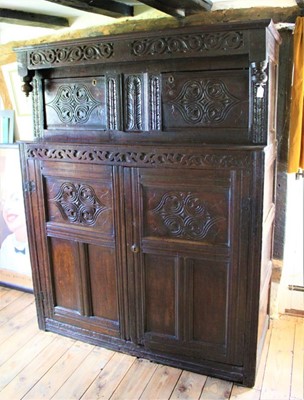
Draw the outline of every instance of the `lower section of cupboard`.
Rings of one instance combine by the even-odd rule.
[[[45,323],[45,330],[88,343],[106,348],[112,350],[128,354],[133,356],[147,359],[158,363],[172,366],[177,368],[184,369],[197,373],[235,382],[245,386],[252,387],[255,381],[255,362],[246,368],[242,365],[234,365],[211,361],[206,359],[187,356],[181,356],[171,353],[164,353],[150,349],[144,348],[143,346],[134,344],[130,341],[126,341],[119,338],[111,337],[103,334],[62,323],[51,319],[46,318]]]

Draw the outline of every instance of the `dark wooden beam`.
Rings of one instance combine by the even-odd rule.
[[[159,10],[174,17],[181,18],[204,11],[209,11],[212,7],[212,0],[141,0],[141,2],[149,6]]]
[[[300,8],[304,8],[304,0],[296,0],[297,4]]]
[[[0,9],[0,22],[12,24],[31,26],[38,27],[43,27],[52,28],[56,29],[69,26],[69,21],[65,18],[53,16],[42,14],[33,13],[7,9]]]
[[[134,12],[133,7],[122,3],[110,0],[46,0],[49,2],[81,10],[82,11],[93,13],[116,18],[124,16],[133,16]]]

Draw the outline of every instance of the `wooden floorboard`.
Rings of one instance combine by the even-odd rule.
[[[115,400],[188,400],[304,400],[304,319],[285,315],[273,321],[267,335],[254,388],[245,388],[230,382],[158,364],[152,362],[87,344],[51,333],[39,331],[36,319],[33,295],[0,287],[0,400],[39,399],[65,400],[77,399],[88,400],[108,399]]]

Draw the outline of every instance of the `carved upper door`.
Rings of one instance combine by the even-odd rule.
[[[138,343],[148,348],[167,353],[173,353],[177,356],[188,356],[238,364],[242,358],[245,308],[245,292],[239,283],[245,279],[246,269],[241,267],[242,258],[238,254],[246,253],[246,238],[239,235],[243,225],[247,225],[246,216],[242,211],[241,174],[235,170],[222,170],[186,171],[143,169],[133,171],[133,203],[137,205],[132,217],[136,222],[137,230],[133,231],[133,240],[136,245],[136,253],[129,252],[134,267],[135,281],[135,304],[137,316],[137,327],[134,333]]]

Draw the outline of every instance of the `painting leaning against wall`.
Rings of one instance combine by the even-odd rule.
[[[19,158],[19,150],[17,145],[1,145],[0,148],[0,285],[18,288],[25,290],[32,290],[31,268],[28,245],[22,186],[21,172]]]

